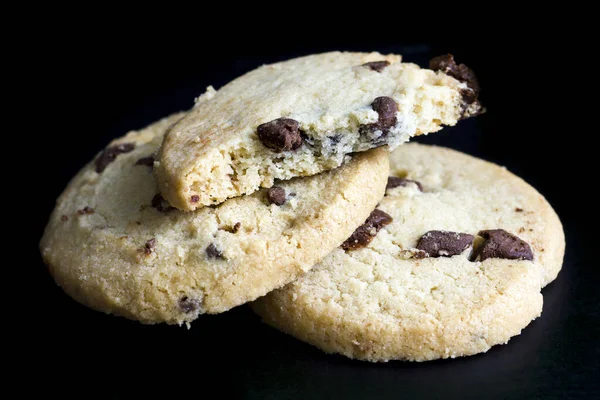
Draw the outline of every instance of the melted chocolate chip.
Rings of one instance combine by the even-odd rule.
[[[529,244],[516,236],[502,229],[496,229],[494,230],[484,230],[479,232],[478,235],[484,238],[485,241],[479,250],[478,253],[480,261],[490,258],[515,259],[520,260],[533,260],[533,254]]]
[[[395,188],[400,186],[405,187],[412,183],[417,185],[417,186],[422,193],[423,189],[422,186],[420,182],[404,178],[403,178],[391,176],[388,178],[388,182],[385,190]]]
[[[153,167],[154,161],[154,156],[152,155],[138,159],[134,165],[143,165],[151,167]]]
[[[474,236],[469,234],[446,231],[438,231],[434,230],[426,233],[420,238],[417,245],[417,249],[425,251],[429,257],[448,257],[460,254],[470,246],[473,244]]]
[[[210,258],[223,258],[223,254],[221,250],[218,249],[214,243],[211,243],[206,249],[206,253],[209,259]]]
[[[152,238],[145,243],[143,250],[144,254],[149,255],[154,251],[156,244],[156,239],[154,238]]]
[[[284,188],[276,186],[269,188],[267,194],[267,198],[269,202],[269,204],[275,204],[279,206],[283,205],[286,201],[286,192]]]
[[[161,212],[166,212],[174,209],[174,208],[170,206],[168,202],[159,194],[156,194],[153,198],[151,202],[152,207]]]
[[[122,143],[106,148],[98,157],[95,162],[95,169],[97,173],[103,172],[108,165],[116,159],[117,155],[130,152],[135,148],[135,143]]]
[[[379,114],[378,121],[374,123],[367,124],[359,126],[359,132],[362,134],[379,130],[384,134],[382,136],[386,136],[390,129],[395,126],[397,122],[397,118],[396,114],[398,110],[397,103],[392,98],[385,96],[375,98],[371,105],[373,110]]]
[[[272,121],[259,125],[257,129],[257,133],[260,140],[265,146],[277,152],[296,150],[302,145],[303,140],[298,121],[288,118],[279,118]]]
[[[69,219],[67,215],[62,215],[61,217],[61,221],[65,222],[69,220],[67,219]]]
[[[195,311],[200,308],[200,301],[193,299],[191,299],[186,296],[185,296],[180,299],[179,304],[179,308],[186,313],[189,313]]]
[[[361,66],[367,67],[374,71],[379,72],[380,72],[386,67],[390,65],[391,64],[387,61],[375,61],[371,62],[367,62]]]
[[[96,211],[94,209],[88,206],[85,206],[83,209],[77,210],[77,214],[80,215],[87,215],[92,214]]]
[[[367,246],[373,239],[381,228],[389,224],[393,221],[392,217],[388,214],[380,210],[375,209],[366,220],[364,224],[357,228],[354,232],[341,246],[344,250],[355,250]]]
[[[197,195],[193,195],[190,197],[190,201],[193,203],[197,203],[199,200],[199,196]]]

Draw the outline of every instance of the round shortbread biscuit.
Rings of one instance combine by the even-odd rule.
[[[371,243],[362,248],[345,250],[338,248],[310,271],[292,283],[254,302],[252,307],[268,324],[331,353],[339,353],[351,358],[372,361],[386,361],[396,359],[420,361],[470,355],[487,351],[492,346],[505,343],[542,313],[541,288],[556,278],[561,267],[564,253],[564,234],[558,217],[543,196],[521,179],[501,167],[449,149],[415,144],[408,144],[391,153],[391,176],[405,179],[390,178],[390,187],[377,208],[392,217],[393,221],[381,229]],[[528,247],[513,238],[509,249],[519,248],[519,257],[532,259],[481,258],[509,254],[502,243],[485,242],[477,233],[493,229],[502,229],[529,243]],[[452,256],[431,257],[436,253],[448,255],[449,245],[440,244],[440,233],[425,234],[431,230],[473,234],[443,236],[461,250],[466,242],[472,245]]]
[[[72,180],[58,200],[40,244],[42,255],[57,283],[74,299],[94,309],[149,323],[163,322],[180,324],[191,321],[202,313],[219,313],[258,297],[293,280],[338,246],[367,216],[384,194],[389,168],[388,155],[383,149],[357,155],[340,168],[317,176],[278,183],[279,189],[263,190],[248,196],[231,199],[217,207],[206,207],[195,212],[182,212],[171,207],[158,194],[152,170],[154,153],[159,146],[168,127],[181,118],[183,114],[177,114],[114,141]]]

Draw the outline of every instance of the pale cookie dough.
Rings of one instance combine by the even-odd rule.
[[[217,91],[211,87],[199,98],[191,112],[169,130],[159,153],[156,174],[160,192],[176,209],[189,210],[220,203],[228,198],[252,193],[262,187],[271,187],[276,179],[287,180],[294,177],[312,175],[337,167],[343,163],[347,154],[386,145],[392,150],[413,136],[438,131],[444,125],[455,125],[459,119],[481,113],[481,107],[477,99],[479,88],[473,72],[462,64],[457,65],[449,55],[434,59],[431,66],[436,72],[401,62],[401,56],[375,53],[347,53],[333,52],[304,57],[261,67],[233,81]]]
[[[376,220],[379,231],[369,245],[355,250],[336,249],[318,265],[294,282],[254,302],[252,307],[268,324],[331,353],[339,353],[351,358],[372,361],[386,361],[396,359],[419,361],[470,355],[487,351],[492,346],[505,343],[541,314],[542,308],[541,288],[556,277],[562,265],[565,243],[561,223],[550,205],[534,188],[502,167],[444,148],[410,144],[397,149],[391,156],[391,175],[419,182],[390,179],[391,187],[377,208],[393,218],[392,222],[380,215]],[[477,236],[481,230],[504,229],[527,243],[514,239],[501,243],[483,242],[483,238]],[[479,259],[505,253],[519,258],[532,256],[533,260],[487,258],[483,261],[471,261],[472,240],[469,235],[475,236],[475,255],[480,251]],[[362,236],[354,234],[345,244],[361,242]],[[438,230],[455,232],[459,234],[425,233]],[[458,255],[434,257],[430,255],[450,255],[453,247]],[[451,244],[439,245],[441,236]]]
[[[279,189],[263,190],[249,196],[232,199],[216,207],[206,207],[195,212],[181,212],[169,206],[158,194],[152,170],[153,155],[162,140],[165,130],[183,115],[177,114],[114,141],[73,179],[58,200],[40,244],[42,255],[57,283],[74,299],[94,309],[149,323],[165,322],[176,324],[192,321],[201,313],[219,313],[258,297],[293,280],[342,243],[365,219],[383,196],[389,170],[388,154],[382,149],[359,154],[341,168],[317,176],[278,183]]]

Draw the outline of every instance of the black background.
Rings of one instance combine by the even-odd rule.
[[[106,392],[116,398],[139,393],[206,396],[209,389],[217,389],[217,397],[274,398],[533,398],[599,397],[599,350],[598,263],[594,259],[593,199],[585,191],[597,171],[591,147],[580,141],[584,133],[568,129],[569,121],[579,117],[569,112],[571,83],[557,77],[561,74],[546,46],[525,38],[481,45],[457,37],[459,45],[403,43],[394,35],[322,35],[317,32],[299,39],[284,39],[277,34],[252,34],[251,29],[228,36],[199,25],[196,32],[173,37],[166,26],[153,29],[115,29],[108,22],[99,35],[89,34],[84,22],[47,40],[37,56],[46,60],[47,68],[40,72],[42,84],[29,101],[43,97],[44,130],[36,131],[34,161],[44,170],[28,218],[34,224],[33,237],[28,242],[27,280],[33,284],[25,300],[36,339],[24,342],[19,374],[36,378],[21,390],[37,390],[33,382],[52,381],[42,387],[48,393],[99,395]],[[89,310],[64,295],[46,272],[36,247],[56,198],[73,175],[114,137],[144,126],[167,114],[191,107],[193,98],[211,84],[217,88],[257,66],[297,56],[336,49],[401,53],[406,60],[425,66],[429,57],[450,52],[477,72],[483,89],[481,97],[488,113],[419,140],[449,146],[503,165],[525,179],[547,197],[563,221],[567,239],[567,252],[563,269],[557,280],[544,289],[544,314],[507,345],[493,348],[488,353],[467,358],[420,363],[391,362],[386,364],[371,364],[329,355],[263,325],[245,305],[221,315],[200,317],[189,329],[170,326],[147,326]]]

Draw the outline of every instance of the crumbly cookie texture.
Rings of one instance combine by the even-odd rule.
[[[206,207],[195,212],[182,212],[173,208],[158,194],[152,170],[153,158],[167,128],[184,115],[177,114],[114,141],[72,180],[58,200],[40,244],[42,255],[57,283],[73,298],[94,309],[149,323],[179,324],[191,321],[202,313],[219,313],[258,297],[293,280],[342,243],[365,219],[383,196],[389,169],[388,155],[381,149],[356,155],[344,166],[321,175],[278,183],[276,188],[229,200],[217,207]]]
[[[211,87],[199,98],[190,113],[170,129],[159,152],[156,174],[160,192],[176,208],[188,210],[219,203],[229,198],[251,193],[262,187],[271,187],[276,179],[287,180],[294,177],[312,175],[340,166],[348,154],[386,145],[392,150],[413,136],[437,131],[444,125],[455,125],[459,119],[481,113],[481,107],[477,99],[479,88],[474,74],[462,64],[457,65],[450,55],[432,60],[432,70],[422,69],[413,64],[401,62],[401,56],[375,53],[349,53],[333,52],[304,57],[261,67],[233,81],[217,91]]]
[[[376,209],[394,219],[378,231],[370,243],[353,250],[337,249],[310,271],[292,283],[254,302],[252,307],[268,324],[331,353],[339,353],[351,358],[371,361],[406,360],[421,361],[470,355],[487,351],[492,346],[505,343],[542,313],[541,288],[556,277],[562,265],[565,244],[561,223],[550,205],[534,188],[502,167],[447,149],[408,143],[391,154],[391,176],[386,195]]]

